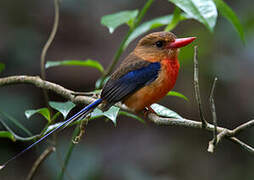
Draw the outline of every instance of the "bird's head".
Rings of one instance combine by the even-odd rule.
[[[137,46],[134,51],[135,54],[140,57],[144,59],[149,61],[154,62],[160,61],[166,59],[174,60],[177,59],[179,48],[183,47],[187,45],[196,39],[195,37],[181,38],[176,38],[176,37],[173,33],[169,32],[155,32],[150,34],[149,34],[144,37],[139,41]]]

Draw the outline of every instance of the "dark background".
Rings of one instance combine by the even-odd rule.
[[[90,122],[85,136],[75,149],[67,170],[66,179],[81,179],[168,180],[213,180],[250,180],[254,179],[254,159],[252,155],[231,142],[223,140],[212,155],[207,152],[208,141],[212,139],[212,134],[203,130],[175,127],[158,126],[148,122],[144,125],[133,119],[118,117],[118,123],[116,127],[110,122],[106,122],[102,119]],[[219,78],[215,93],[216,107],[219,125],[229,128],[233,128],[253,118],[254,100],[253,92],[254,84],[253,78],[254,58],[254,14],[251,0],[241,1],[225,1],[234,9],[245,29],[246,41],[244,46],[233,27],[230,23],[220,16],[213,35],[197,21],[190,20],[182,22],[172,31],[179,37],[194,36],[198,37],[194,44],[199,45],[200,79],[201,90],[206,116],[211,121],[208,98],[212,82],[215,75]],[[60,12],[60,24],[56,37],[47,54],[47,60],[93,59],[98,61],[107,67],[127,30],[127,26],[121,26],[113,34],[109,34],[108,29],[100,24],[100,18],[104,15],[124,10],[140,9],[145,4],[145,0],[98,0],[94,1],[82,0],[62,0]],[[41,1],[27,0],[10,0],[8,1],[0,1],[0,61],[6,64],[6,68],[1,77],[12,75],[40,75],[40,54],[52,28],[54,11],[52,0]],[[46,121],[38,115],[28,120],[24,115],[24,110],[44,107],[42,91],[31,85],[14,85],[0,88],[0,111],[6,112],[17,119],[34,133],[39,133]],[[177,112],[184,117],[199,120],[197,108],[194,98],[193,83],[193,44],[181,50],[180,56],[181,66],[179,76],[174,90],[182,93],[189,98],[189,102],[175,97],[165,97],[160,103]],[[47,79],[75,91],[86,91],[93,90],[95,82],[100,75],[96,69],[81,67],[57,67],[47,70]],[[42,143],[11,163],[7,168],[0,172],[0,180],[25,179],[33,163],[46,146]],[[55,179],[61,164],[55,152],[45,162],[36,175],[34,179]],[[165,0],[157,0],[152,5],[144,19],[147,20],[172,13],[174,5]],[[0,159],[2,163],[27,146],[28,143],[15,143],[1,138]],[[58,155],[63,157],[68,149],[73,128],[70,128],[58,133]],[[254,146],[254,134],[253,129],[241,134],[239,138]],[[123,55],[122,60],[134,47],[137,40],[129,46]],[[51,100],[64,100],[54,94],[50,94]]]

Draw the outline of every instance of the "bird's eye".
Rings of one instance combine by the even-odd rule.
[[[164,44],[163,41],[158,41],[154,44],[159,48],[161,48],[163,45]]]

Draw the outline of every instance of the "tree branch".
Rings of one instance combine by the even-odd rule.
[[[88,104],[96,100],[95,98],[87,96],[74,96],[75,92],[71,90],[65,88],[57,84],[43,80],[39,77],[35,76],[9,76],[11,77],[0,78],[0,86],[3,86],[15,84],[32,84],[39,88],[40,88],[52,91],[60,95],[70,101],[77,104]],[[178,126],[190,128],[202,129],[202,122],[200,122],[193,120],[182,118],[184,119],[166,118],[160,117],[152,113],[148,113],[147,117],[154,123],[160,125],[174,126]],[[228,129],[223,127],[217,127],[217,131],[219,134],[223,132],[223,136],[230,140],[239,145],[243,148],[254,154],[254,148],[244,143],[235,137],[239,132],[254,126],[254,120],[252,120],[239,126],[233,130]],[[204,129],[208,131],[214,131],[214,125],[207,123],[207,125]],[[127,107],[120,103],[115,104],[123,110],[131,112]]]

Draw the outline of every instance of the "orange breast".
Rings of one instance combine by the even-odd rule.
[[[179,69],[179,64],[178,60],[172,60],[166,59],[162,61],[161,62],[161,70],[159,73],[158,77],[155,81],[148,85],[140,89],[125,100],[124,103],[127,107],[137,112],[141,111],[146,107],[147,107],[161,99],[163,97],[173,88],[176,81]]]

